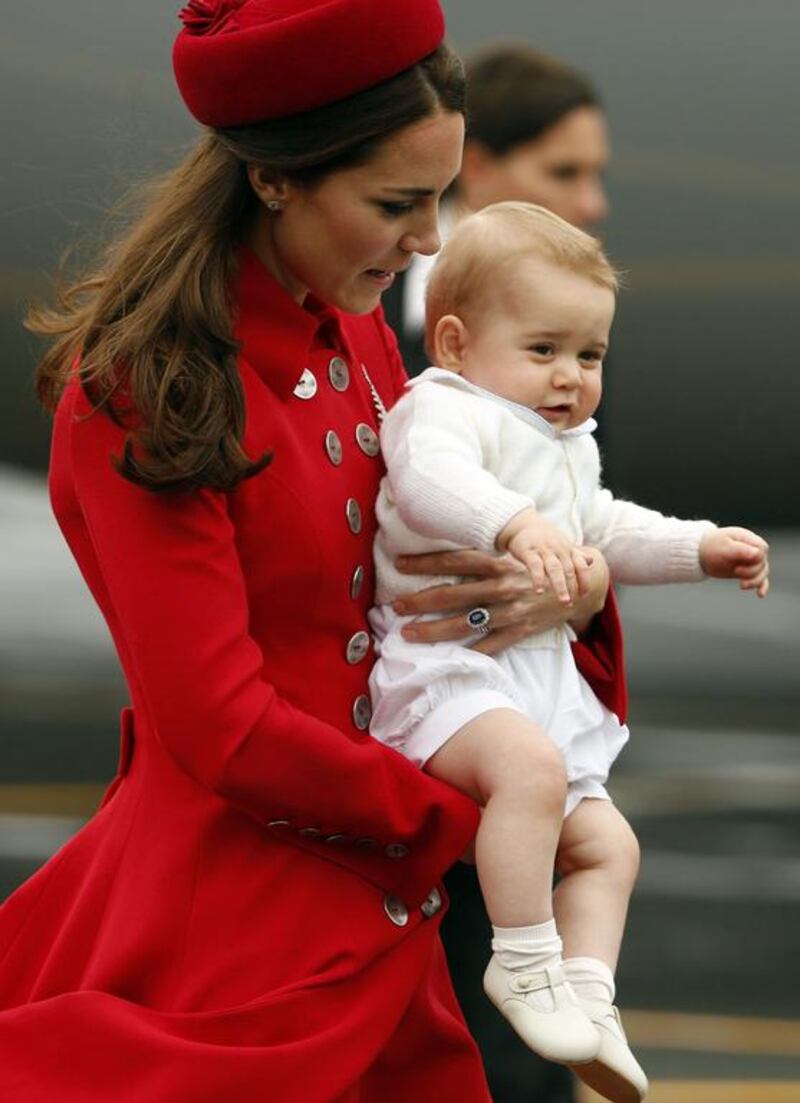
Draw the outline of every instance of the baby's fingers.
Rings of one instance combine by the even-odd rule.
[[[552,552],[546,555],[544,560],[545,572],[555,594],[563,604],[571,604],[572,600],[569,582],[564,566],[556,554]],[[573,569],[572,574],[573,587],[575,583]]]
[[[585,596],[589,591],[591,587],[591,566],[593,562],[593,557],[589,554],[580,549],[576,549],[572,555],[572,560],[574,567],[577,584],[577,591],[580,596]]]
[[[535,593],[540,594],[545,593],[546,583],[546,570],[542,556],[539,552],[532,549],[524,549],[518,555],[519,560],[526,566],[530,573],[532,580]]]

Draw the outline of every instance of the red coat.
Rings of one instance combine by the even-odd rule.
[[[488,1095],[478,1057],[451,992],[437,933],[442,914],[431,891],[470,842],[479,816],[471,801],[368,737],[364,707],[371,653],[361,654],[373,582],[374,501],[382,462],[358,443],[356,427],[378,425],[362,362],[387,406],[403,387],[402,367],[380,313],[359,318],[293,304],[251,253],[243,250],[239,292],[240,367],[247,404],[246,448],[252,456],[274,451],[273,463],[229,494],[209,490],[175,497],[137,489],[114,472],[108,458],[121,450],[122,433],[103,413],[92,414],[78,385],[69,386],[56,413],[50,489],[56,516],[113,635],[130,689],[132,709],[124,711],[120,772],[94,819],[0,908],[0,1097],[12,1103],[265,1103],[388,1103],[453,1098],[462,1103],[486,1103]],[[294,390],[305,368],[313,372],[317,393],[304,399]]]

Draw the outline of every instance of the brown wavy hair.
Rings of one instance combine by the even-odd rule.
[[[229,291],[235,271],[235,249],[260,208],[247,176],[247,165],[255,164],[302,187],[312,187],[334,171],[367,162],[387,136],[439,110],[464,113],[465,86],[462,63],[445,44],[438,50],[398,76],[344,100],[298,115],[248,127],[207,131],[180,165],[142,189],[140,215],[102,253],[93,270],[58,292],[56,307],[33,306],[25,322],[31,331],[53,338],[36,371],[36,389],[43,406],[53,411],[79,357],[78,376],[93,406],[127,429],[123,454],[112,460],[122,476],[153,491],[189,490],[200,486],[227,490],[266,467],[270,453],[252,460],[242,448],[246,406],[237,366]]]

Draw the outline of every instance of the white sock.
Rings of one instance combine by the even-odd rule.
[[[557,933],[555,921],[552,919],[540,924],[526,927],[510,928],[493,927],[492,948],[502,966],[507,969],[515,971],[529,971],[561,963],[562,942]]]
[[[546,967],[562,964],[562,942],[557,932],[555,919],[540,924],[526,927],[512,928],[493,927],[492,948],[501,966],[513,972],[526,972],[542,970]],[[554,1001],[549,989],[528,993],[527,1002],[539,1010],[549,1012],[554,1009]]]
[[[615,996],[615,986],[613,974],[608,966],[601,960],[589,957],[577,957],[564,959],[564,969],[566,976],[579,998],[606,1001],[613,1004]]]

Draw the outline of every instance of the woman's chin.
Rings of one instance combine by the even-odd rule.
[[[357,315],[371,313],[379,306],[384,288],[378,285],[376,281],[364,279],[343,289],[330,299],[329,303],[345,313]]]

